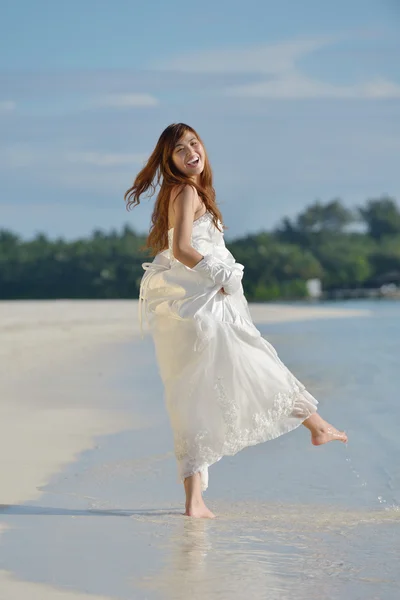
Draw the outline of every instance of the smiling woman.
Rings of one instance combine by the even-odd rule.
[[[222,222],[219,218],[206,151],[199,137],[193,129],[183,124],[173,124],[163,132],[152,155],[124,197],[139,205],[139,194],[163,180],[152,217],[153,229],[149,237],[158,247],[155,259],[142,265],[145,271],[141,281],[139,297],[139,321],[143,302],[153,336],[160,373],[164,386],[166,404],[172,426],[179,477],[186,489],[186,516],[213,518],[213,513],[206,507],[201,494],[208,486],[208,468],[224,456],[233,455],[245,448],[277,437],[303,424],[311,431],[311,441],[316,446],[335,439],[347,441],[346,435],[328,424],[317,413],[317,401],[282,363],[272,345],[264,339],[252,320],[242,286],[244,266],[237,261],[225,245]],[[175,225],[169,227],[169,214]]]
[[[212,182],[212,171],[204,145],[200,137],[194,129],[188,125],[181,123],[168,126],[162,133],[155,148],[144,167],[138,174],[132,187],[128,189],[124,196],[128,210],[140,204],[140,197],[149,190],[152,195],[157,185],[161,185],[157,197],[152,216],[152,225],[143,249],[150,249],[152,257],[168,248],[168,229],[175,224],[175,210],[172,205],[178,208],[177,197],[184,192],[184,186],[189,183],[197,192],[197,209],[204,207],[210,214],[216,227],[220,227],[222,223],[222,215],[216,203],[215,192]]]

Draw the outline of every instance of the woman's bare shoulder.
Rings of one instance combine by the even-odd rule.
[[[176,199],[182,197],[186,200],[188,197],[192,200],[198,198],[198,194],[196,188],[189,184],[177,184],[171,188],[170,197],[170,203],[175,203]]]
[[[182,184],[172,187],[170,198],[170,209],[173,215],[184,207],[189,206],[193,208],[195,213],[201,208],[202,204],[197,191],[195,187],[189,184]]]

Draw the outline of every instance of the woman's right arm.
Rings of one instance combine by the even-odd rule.
[[[203,255],[194,249],[191,242],[193,223],[196,212],[201,206],[196,189],[189,185],[184,185],[183,190],[173,201],[174,218],[173,253],[174,257],[180,262],[191,268],[198,264],[203,257]],[[180,188],[175,191],[178,192]]]
[[[234,268],[230,268],[211,254],[204,256],[194,249],[191,244],[191,240],[194,216],[197,210],[201,205],[196,189],[189,185],[185,185],[183,191],[175,198],[173,207],[175,215],[175,221],[172,251],[176,259],[180,262],[202,274],[207,279],[215,284],[220,286],[223,293],[233,294],[241,285],[241,280],[244,273],[240,269],[241,265]]]

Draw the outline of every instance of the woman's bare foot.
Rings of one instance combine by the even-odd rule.
[[[309,429],[311,433],[311,438],[312,444],[318,446],[334,440],[342,441],[347,444],[348,438],[346,433],[338,430],[320,417],[318,413],[314,413],[307,419],[302,424]]]
[[[200,472],[198,472],[184,479],[184,485],[186,494],[185,511],[184,515],[196,518],[215,518],[215,516],[206,506],[203,499],[201,489],[201,481]]]
[[[202,504],[198,505],[187,505],[186,508],[184,515],[196,518],[211,518],[211,519],[216,517],[207,507],[203,502]]]
[[[348,438],[346,433],[338,430],[330,425],[327,424],[327,428],[321,428],[319,432],[312,434],[311,439],[313,445],[321,445],[330,441],[337,440],[347,443]]]

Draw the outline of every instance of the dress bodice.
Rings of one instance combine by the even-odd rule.
[[[217,295],[221,287],[204,277],[197,271],[187,266],[173,256],[173,242],[174,228],[169,228],[168,233],[168,248],[157,254],[153,261],[143,263],[142,267],[146,271],[141,280],[139,296],[139,320],[142,325],[141,301],[146,300],[146,313],[160,314],[165,310],[170,311],[174,318],[185,319],[201,313],[202,307],[210,301],[222,306],[222,294]],[[208,211],[193,222],[191,240],[191,246],[204,256],[210,254],[222,262],[228,267],[232,266],[237,262],[225,244],[221,220],[218,221],[221,231],[214,225],[212,214]]]
[[[212,214],[208,211],[193,222],[192,230],[191,243],[192,247],[194,248],[202,254],[213,253],[216,247],[220,247],[225,248],[225,245],[223,231],[219,231],[215,226],[212,219]],[[168,231],[168,244],[171,263],[178,262],[173,255],[173,242],[174,228],[170,228]],[[222,230],[222,224],[219,219],[219,225]]]

